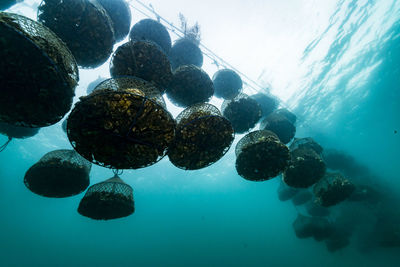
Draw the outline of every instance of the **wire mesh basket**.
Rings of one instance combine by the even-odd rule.
[[[250,96],[254,101],[255,99],[260,106],[262,111],[262,117],[264,118],[270,114],[277,109],[278,105],[279,105],[279,101],[276,97],[269,94],[259,93],[255,94]]]
[[[68,150],[62,149],[53,151],[46,154],[26,172],[24,179],[24,183],[29,190],[41,196],[59,198],[72,196],[82,192],[89,186],[89,175],[92,165],[73,150]]]
[[[78,69],[74,57],[62,41],[52,32],[41,24],[20,15],[2,12],[0,16],[0,55],[2,59],[0,66],[0,86],[2,93],[0,100],[0,121],[15,125],[30,127],[39,127],[52,125],[60,120],[71,108],[74,91],[79,79]]]
[[[354,192],[355,188],[354,184],[352,183],[340,173],[326,173],[324,177],[317,183],[315,185],[313,189],[314,193],[316,197],[316,201],[323,207],[327,207],[335,205],[345,200]]]
[[[197,43],[189,38],[181,38],[176,41],[173,45],[170,52],[169,59],[170,57],[171,66],[173,70],[185,65],[194,65],[201,68],[203,64],[203,54]]]
[[[297,120],[297,116],[293,113],[288,110],[289,109],[283,108],[281,108],[276,110],[276,114],[282,115],[286,117],[292,124],[295,124]]]
[[[296,128],[293,123],[290,122],[285,116],[278,114],[275,112],[273,112],[264,119],[260,124],[260,129],[267,130],[274,132],[284,144],[286,144],[290,142],[294,137],[296,132]]]
[[[229,69],[221,69],[216,72],[213,77],[214,93],[216,97],[226,99],[231,99],[235,97],[241,92],[243,84],[241,77],[234,71]]]
[[[113,23],[113,27],[115,38],[117,42],[122,40],[129,34],[130,28],[132,18],[130,9],[128,3],[124,0],[97,0],[106,11],[111,19]]]
[[[290,145],[290,150],[294,150],[298,148],[308,148],[314,150],[317,154],[321,155],[323,151],[323,147],[314,140],[314,139],[310,137],[305,137],[307,138],[294,138],[293,142]]]
[[[9,137],[12,138],[22,139],[31,137],[35,135],[39,132],[40,128],[33,128],[17,126],[6,123],[0,122],[0,133]]]

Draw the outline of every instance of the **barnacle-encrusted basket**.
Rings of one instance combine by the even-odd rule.
[[[143,19],[136,23],[132,28],[130,32],[130,40],[135,41],[150,41],[155,43],[161,47],[164,52],[168,55],[171,49],[171,39],[169,34],[166,28],[162,24],[155,20],[151,19]]]
[[[105,9],[96,1],[86,0],[43,0],[38,9],[38,20],[55,32],[67,45],[73,54],[79,66],[87,68],[94,68],[104,63],[111,55],[115,39],[113,27],[113,23]]]
[[[267,116],[277,109],[279,102],[277,98],[276,97],[269,94],[259,93],[249,96],[253,99],[256,100],[259,105],[260,105],[262,112],[262,117],[266,117]]]
[[[260,119],[262,113],[260,105],[256,101],[245,94],[241,93],[238,96],[231,100],[225,100],[222,105],[221,109],[224,116],[232,123],[235,133],[244,133],[248,131],[255,126]]]
[[[214,89],[212,81],[206,72],[199,68],[193,65],[185,65],[180,67],[174,71],[172,80],[167,89],[166,93],[171,102],[180,107],[188,107],[194,104],[208,102],[214,93]]]
[[[308,148],[314,150],[317,154],[321,155],[323,151],[323,147],[319,144],[312,138],[311,137],[308,137],[304,138],[294,138],[293,142],[291,143],[289,148],[292,151],[298,148]]]
[[[163,93],[166,87],[172,79],[172,74],[170,64],[168,58],[159,46],[152,42],[146,41],[136,41],[134,42],[130,41],[118,47],[112,57],[110,65],[110,72],[112,77],[125,76],[135,76],[154,83],[159,89]]]
[[[234,71],[229,69],[221,69],[216,72],[213,77],[214,91],[215,96],[219,98],[227,99],[231,99],[235,97],[241,92],[243,84],[241,77]]]
[[[97,0],[106,11],[111,19],[113,23],[113,28],[115,36],[116,41],[120,41],[125,38],[128,34],[130,30],[131,20],[132,18],[130,9],[128,3],[124,0]]]
[[[313,190],[316,197],[316,201],[323,207],[327,207],[335,205],[345,200],[354,192],[355,188],[354,184],[352,183],[340,173],[326,173],[324,177],[314,186]]]
[[[194,65],[200,68],[203,64],[203,56],[202,52],[197,43],[190,38],[184,38],[178,39],[173,45],[171,49],[169,57],[171,62],[172,69],[175,69],[181,66],[186,65]]]
[[[103,182],[95,184],[90,187],[89,188],[79,204],[78,211],[81,215],[97,220],[107,220],[125,217],[133,214],[134,209],[133,189],[119,177],[116,174],[115,176]]]
[[[206,167],[218,161],[228,150],[234,138],[234,133],[230,122],[222,116],[217,108],[211,104],[201,103],[190,107],[181,112],[176,119],[178,123],[175,138],[169,150],[168,155],[170,160],[176,167],[188,170],[194,170]]]
[[[106,89],[93,91],[89,96],[81,97],[79,101],[75,106],[68,118],[67,131],[68,137],[73,147],[86,159],[100,166],[117,169],[135,169],[145,167],[154,164],[163,157],[175,134],[175,122],[171,115],[159,104],[146,96],[140,87],[123,90]]]
[[[276,110],[276,114],[282,115],[286,117],[292,124],[295,124],[297,120],[297,116],[293,113],[288,110],[289,109],[283,108],[281,108]]]
[[[9,138],[13,138],[22,139],[31,137],[35,135],[39,132],[40,128],[34,128],[17,126],[6,123],[0,122],[0,134],[2,134],[8,136]]]
[[[314,184],[320,180],[324,175],[326,170],[326,166],[320,155],[316,153],[313,149],[307,148],[298,148],[291,151],[291,159],[289,165],[283,173],[283,181],[288,185],[292,187],[299,188],[306,188]]]
[[[0,63],[0,121],[15,125],[30,127],[39,127],[52,125],[60,120],[71,108],[74,91],[79,79],[78,69],[74,57],[62,41],[50,30],[39,23],[20,15],[1,12],[0,17],[0,55],[2,59]]]
[[[84,159],[77,153],[73,150],[68,150],[63,149],[52,151],[46,154],[26,172],[24,182],[27,188],[34,193],[42,196],[49,197],[59,198],[72,196],[83,192],[89,185],[89,175],[91,168],[91,163]]]
[[[273,112],[264,119],[260,124],[260,129],[267,130],[269,130],[275,133],[284,144],[286,144],[290,142],[293,138],[294,137],[296,132],[296,128],[293,123],[288,120],[285,116],[278,114],[275,112]]]
[[[2,0],[0,3],[0,11],[3,10],[5,10],[11,7],[17,3],[17,0]]]
[[[236,155],[236,169],[239,175],[248,180],[255,181],[264,181],[275,177],[284,170],[288,163],[290,158],[289,154],[289,150],[284,144],[280,142],[277,136],[272,132],[263,130],[259,130],[250,133],[246,135],[237,143],[235,151]]]

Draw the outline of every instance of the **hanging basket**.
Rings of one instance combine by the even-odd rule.
[[[301,239],[306,238],[313,237],[317,241],[321,241],[326,239],[330,237],[333,233],[333,228],[327,219],[319,217],[311,217],[298,214],[297,218],[293,223],[293,227],[295,231],[296,236]]]
[[[275,97],[271,95],[262,93],[258,93],[250,96],[254,101],[255,99],[260,106],[262,111],[262,117],[266,117],[267,116],[277,109],[277,108],[279,104],[279,100]]]
[[[112,77],[125,76],[135,76],[154,83],[159,89],[162,94],[172,78],[172,74],[170,64],[168,58],[158,45],[154,43],[146,41],[136,41],[134,42],[128,42],[118,47],[112,57],[110,65],[110,72]]]
[[[221,69],[216,72],[213,77],[213,82],[215,94],[216,97],[226,99],[231,99],[235,97],[241,92],[243,84],[241,77],[234,71],[229,69]]]
[[[285,116],[277,114],[276,112],[273,112],[264,119],[260,124],[260,129],[267,130],[274,132],[284,144],[286,144],[290,142],[293,138],[294,137],[296,132],[296,128],[293,123],[290,122]]]
[[[128,216],[134,213],[135,207],[134,209],[133,189],[125,183],[117,175],[103,182],[93,185],[89,188],[79,204],[78,211],[81,215],[97,220],[107,220],[120,218]]]
[[[202,52],[197,43],[189,38],[182,38],[175,41],[175,42],[171,49],[169,57],[171,62],[171,66],[173,70],[174,70],[181,66],[186,65],[194,65],[201,68],[203,64],[203,56]]]
[[[9,137],[12,138],[22,139],[31,137],[35,135],[39,132],[40,128],[30,128],[26,127],[16,126],[6,123],[0,122],[0,133]]]
[[[321,155],[323,151],[323,147],[317,143],[314,139],[310,137],[305,137],[307,138],[294,138],[293,142],[291,143],[289,148],[292,151],[298,148],[311,149],[315,151],[318,155]]]
[[[222,116],[217,108],[210,104],[203,103],[192,106],[186,109],[179,114],[177,118],[178,123],[175,138],[169,150],[168,155],[172,164],[179,168],[187,170],[194,170],[206,167],[218,161],[228,150],[234,139],[234,135],[232,127],[229,121]]]
[[[327,207],[335,205],[347,199],[355,190],[355,186],[347,179],[343,175],[339,173],[326,173],[324,177],[314,186],[314,193],[316,197],[317,202],[322,206]]]
[[[299,148],[291,151],[291,159],[288,167],[283,173],[283,181],[288,185],[292,187],[299,188],[306,188],[314,184],[320,180],[324,176],[326,169],[325,163],[323,161],[320,155],[317,154],[313,149],[309,149]]]
[[[145,167],[153,164],[160,160],[166,153],[167,148],[173,140],[175,133],[175,122],[172,117],[164,108],[145,96],[143,92],[138,89],[116,91],[112,89],[96,90],[88,96],[81,98],[72,111],[68,119],[67,131],[69,140],[78,153],[91,162],[104,167],[119,169],[135,169]]]
[[[225,100],[222,105],[221,109],[224,116],[231,122],[234,129],[235,133],[244,133],[255,127],[256,123],[260,120],[262,112],[259,104],[254,100],[249,97],[245,94],[240,94],[232,100]]]
[[[281,180],[278,189],[278,197],[280,201],[286,201],[291,199],[300,191],[299,189],[290,187],[287,185]]]
[[[79,194],[87,188],[89,184],[89,173],[92,165],[73,150],[56,150],[46,154],[26,172],[24,182],[27,188],[34,193],[42,196],[58,198],[67,197]]]
[[[276,114],[282,115],[288,119],[292,124],[295,124],[297,120],[297,116],[293,113],[289,111],[289,110],[285,108],[281,108],[281,109],[276,110]]]
[[[208,102],[214,93],[214,89],[212,81],[206,72],[199,68],[193,65],[186,65],[180,67],[174,71],[173,77],[170,84],[168,86],[166,93],[171,102],[177,106],[185,108],[195,104],[200,103]]]
[[[171,39],[169,34],[166,28],[162,24],[155,20],[151,19],[143,19],[136,23],[132,28],[130,32],[130,41],[150,41],[155,43],[161,47],[165,54],[169,55],[171,48]]]
[[[0,101],[0,121],[15,125],[30,127],[39,127],[52,125],[60,120],[71,108],[74,91],[79,79],[78,70],[75,60],[66,46],[55,34],[41,24],[20,15],[2,12],[0,16],[0,55],[2,59],[0,66],[0,86],[2,94]]]
[[[325,217],[329,215],[330,214],[330,210],[327,208],[322,206],[318,203],[315,201],[310,201],[305,205],[307,212],[310,216],[317,217]]]
[[[308,190],[306,190],[302,189],[304,190],[299,190],[299,191],[294,197],[293,195],[292,201],[293,205],[298,206],[305,204],[311,200],[313,196],[313,194]]]
[[[108,59],[112,52],[115,41],[113,23],[105,10],[97,1],[83,0],[70,0],[66,1],[60,0],[43,0],[38,8],[38,20],[57,34],[67,45],[73,54],[79,66],[86,68],[94,68],[100,66]]]
[[[117,42],[122,40],[129,34],[130,28],[132,18],[130,9],[128,3],[124,0],[97,0],[106,11],[113,23],[113,29],[115,34],[115,38]]]
[[[285,169],[290,158],[288,148],[283,144],[279,140],[275,134],[269,131],[255,131],[246,135],[237,143],[235,151],[236,153],[236,169],[239,175],[248,180],[255,181],[264,181],[275,177]]]

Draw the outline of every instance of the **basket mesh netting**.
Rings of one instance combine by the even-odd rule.
[[[111,19],[113,23],[113,27],[116,41],[120,41],[125,38],[128,34],[130,29],[131,21],[132,18],[131,13],[129,6],[125,0],[97,0],[106,11]]]
[[[229,69],[221,69],[216,72],[213,77],[214,91],[216,97],[226,99],[231,99],[235,97],[241,92],[243,84],[241,77],[234,71]]]
[[[194,104],[206,102],[210,100],[214,93],[214,89],[212,81],[206,72],[199,68],[193,65],[186,65],[180,67],[174,71],[173,77],[170,84],[168,86],[166,93],[168,98],[177,106],[186,108]]]
[[[285,116],[278,114],[275,112],[273,112],[264,119],[260,124],[260,129],[267,130],[269,130],[275,133],[284,144],[286,144],[290,142],[293,138],[294,137],[296,132],[296,128],[293,123],[288,120]]]
[[[256,100],[259,105],[260,105],[262,112],[262,117],[266,117],[267,116],[277,109],[277,108],[279,104],[279,100],[275,97],[269,94],[259,93],[249,96],[253,99]]]
[[[164,108],[148,98],[139,89],[115,91],[109,88],[92,92],[89,96],[81,97],[68,117],[67,132],[69,140],[78,153],[91,162],[104,167],[119,169],[135,169],[145,167],[155,163],[165,156],[166,150],[174,138],[176,122]]]
[[[231,100],[225,100],[222,104],[221,110],[224,116],[232,123],[235,133],[244,133],[248,131],[255,126],[260,119],[262,113],[260,105],[256,101],[245,94],[241,93],[238,96]]]
[[[310,137],[305,137],[307,138],[294,138],[293,142],[291,143],[289,148],[292,151],[298,148],[309,148],[313,150],[318,154],[321,155],[323,151],[323,147],[317,143],[314,139]]]
[[[324,177],[317,183],[315,185],[313,189],[316,197],[317,202],[322,206],[327,207],[335,205],[345,200],[354,192],[355,188],[354,184],[347,179],[340,173],[326,173]]]
[[[239,175],[248,180],[255,181],[264,181],[273,178],[283,171],[288,164],[290,157],[288,148],[280,142],[277,136],[272,132],[263,130],[259,130],[250,133],[244,136],[237,144],[235,149],[236,157],[236,169]]]
[[[0,65],[0,88],[2,95],[0,99],[0,121],[22,126],[33,127],[49,126],[59,121],[71,108],[74,91],[79,79],[78,69],[74,57],[62,41],[52,32],[41,24],[20,15],[1,12],[0,17],[0,55],[2,59]]]
[[[1,0],[0,5],[0,11],[3,10],[5,10],[9,8],[17,3],[17,0]]]
[[[67,45],[73,54],[79,66],[87,68],[93,68],[102,64],[108,59],[112,52],[115,41],[113,26],[112,21],[103,7],[98,2],[90,0],[43,0],[38,9],[38,20],[55,32]]]
[[[172,69],[175,69],[181,66],[186,65],[194,65],[200,68],[203,64],[203,56],[202,52],[197,43],[189,38],[183,38],[176,40],[171,49],[169,57],[171,62]]]
[[[96,86],[94,90],[112,89],[113,90],[127,90],[145,96],[149,99],[155,102],[161,106],[167,108],[165,102],[158,88],[152,84],[142,79],[132,76],[121,76],[116,78],[112,78],[105,80]]]
[[[158,45],[152,42],[146,41],[136,41],[134,42],[130,41],[118,47],[112,57],[110,65],[110,73],[112,77],[125,76],[135,76],[154,83],[159,89],[163,93],[166,87],[172,79],[172,74],[170,64],[168,58]]]
[[[279,108],[281,109],[277,109],[275,113],[281,115],[285,116],[292,124],[295,124],[297,119],[297,116],[296,115],[285,108]]]
[[[171,39],[169,34],[166,28],[162,24],[155,20],[151,19],[143,19],[136,23],[132,28],[130,32],[130,40],[135,41],[150,41],[155,43],[161,47],[164,52],[168,55],[171,49]]]
[[[326,170],[326,166],[320,155],[316,153],[313,149],[307,148],[298,148],[290,152],[291,158],[289,165],[283,173],[283,181],[288,185],[292,187],[301,188],[306,188],[314,184],[320,180],[324,175]]]
[[[89,186],[89,175],[91,168],[91,164],[77,153],[73,150],[56,150],[46,154],[26,172],[24,182],[27,188],[34,193],[47,197],[54,197],[58,198],[72,196],[82,192]]]
[[[181,112],[176,119],[178,123],[175,138],[168,151],[168,156],[172,164],[180,168],[187,170],[193,170],[206,167],[216,162],[229,150],[234,138],[234,133],[230,122],[222,116],[217,108],[211,104],[201,103],[190,107]]]
[[[78,211],[81,215],[98,220],[105,220],[121,218],[131,215],[134,211],[133,189],[120,178],[116,174],[115,176],[103,182],[95,184],[90,187],[89,188],[79,204]]]

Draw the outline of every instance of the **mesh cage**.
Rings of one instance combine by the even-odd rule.
[[[81,67],[93,68],[102,64],[108,59],[112,52],[115,41],[112,21],[105,10],[98,2],[90,0],[70,0],[66,1],[60,0],[43,0],[38,8],[38,20],[55,32],[67,45],[74,55],[76,60]]]
[[[166,108],[165,102],[158,88],[152,84],[142,79],[132,76],[126,76],[124,77],[111,78],[102,82],[96,86],[94,90],[112,89],[113,90],[137,90],[141,91],[136,93],[142,92],[147,98],[155,102],[164,108]]]
[[[97,0],[106,11],[110,17],[113,23],[113,27],[116,41],[120,41],[125,38],[128,34],[130,29],[131,21],[132,18],[131,13],[129,6],[125,0]]]
[[[269,130],[275,133],[284,144],[286,144],[290,142],[293,138],[294,137],[296,132],[296,128],[293,123],[290,122],[285,116],[278,114],[275,112],[273,112],[264,119],[260,124],[260,129],[267,130]]]
[[[162,24],[155,20],[151,19],[143,19],[136,23],[132,28],[130,32],[130,40],[135,41],[150,41],[155,43],[160,46],[167,55],[170,53],[171,47],[171,39],[169,34],[166,28]]]
[[[175,42],[171,49],[169,59],[170,57],[171,65],[172,69],[174,70],[181,66],[188,65],[194,65],[201,68],[203,64],[203,55],[201,50],[197,44],[189,38],[182,38],[175,41]]]
[[[166,93],[171,102],[177,106],[185,108],[194,104],[206,102],[210,100],[214,93],[214,89],[212,81],[206,72],[199,68],[193,65],[184,65],[175,70],[171,82],[168,86]]]
[[[284,116],[293,124],[295,124],[297,119],[297,116],[296,115],[285,108],[282,108],[277,110],[276,109],[276,113]]]
[[[81,101],[77,103],[68,118],[67,131],[68,137],[73,147],[86,159],[100,166],[117,169],[135,169],[145,167],[155,163],[165,156],[167,148],[173,140],[175,133],[175,122],[169,112],[159,105],[143,96],[126,91],[116,91],[108,89],[94,91],[90,96],[81,97]]]
[[[81,215],[98,220],[107,220],[125,217],[131,215],[134,211],[134,206],[133,191],[131,187],[122,181],[117,175],[105,181],[94,185],[89,188],[79,204],[78,211]]]
[[[236,155],[236,169],[239,175],[248,180],[255,181],[262,181],[270,179],[276,176],[285,169],[290,158],[288,148],[283,144],[279,140],[275,134],[269,131],[255,131],[246,135],[237,143],[235,151]]]
[[[307,138],[294,138],[293,142],[290,145],[290,150],[292,151],[298,148],[308,148],[314,150],[317,154],[321,155],[323,151],[323,149],[314,139],[310,137],[305,137]]]
[[[71,196],[78,194],[85,190],[89,184],[89,175],[92,165],[73,150],[56,150],[46,154],[26,172],[24,182],[27,188],[34,193],[47,197],[54,197],[59,198]]]
[[[276,110],[279,104],[279,100],[275,97],[271,95],[262,93],[258,93],[250,96],[254,101],[255,99],[260,106],[262,111],[262,117],[265,117],[272,113],[275,109]]]
[[[317,154],[313,149],[305,148],[299,148],[291,151],[291,159],[288,167],[283,173],[283,179],[286,184],[293,187],[300,188],[306,188],[314,184],[321,179],[324,175],[326,170],[326,166],[320,155]]]
[[[61,119],[71,108],[74,91],[79,79],[77,66],[74,58],[63,42],[52,32],[41,24],[20,15],[8,13],[0,13],[0,55],[2,59],[0,66],[0,86],[2,93],[0,100],[0,120],[11,124],[32,127],[39,127],[52,125]]]
[[[238,74],[234,71],[229,69],[221,69],[216,72],[213,77],[213,81],[215,93],[215,96],[219,98],[227,99],[231,99],[235,97],[241,92],[243,84],[242,80]]]
[[[16,126],[6,123],[0,122],[0,134],[6,135],[7,136],[11,138],[21,138],[19,139],[27,138],[31,137],[35,135],[39,132],[40,128],[30,128],[26,127]]]
[[[314,186],[313,190],[316,197],[317,202],[322,206],[327,207],[335,205],[347,199],[355,190],[355,186],[347,179],[343,175],[339,173],[326,173],[324,177]]]
[[[168,58],[158,45],[154,43],[146,41],[138,41],[132,42],[130,41],[118,47],[112,57],[110,65],[110,72],[112,77],[125,76],[135,76],[156,84],[160,91],[163,92],[170,81],[172,77],[171,67]]]
[[[236,134],[237,133],[244,133],[248,131],[255,126],[258,121],[260,120],[262,111],[260,105],[253,99],[242,93],[238,95],[238,96],[231,100],[225,100],[222,104],[221,110],[224,116],[231,122]]]
[[[179,168],[187,170],[193,170],[206,167],[218,161],[229,149],[234,139],[234,133],[231,125],[229,121],[220,115],[219,110],[213,105],[204,103],[196,105],[186,109],[179,114],[177,119],[178,123],[174,141],[170,147],[168,152],[168,156],[171,162]]]

